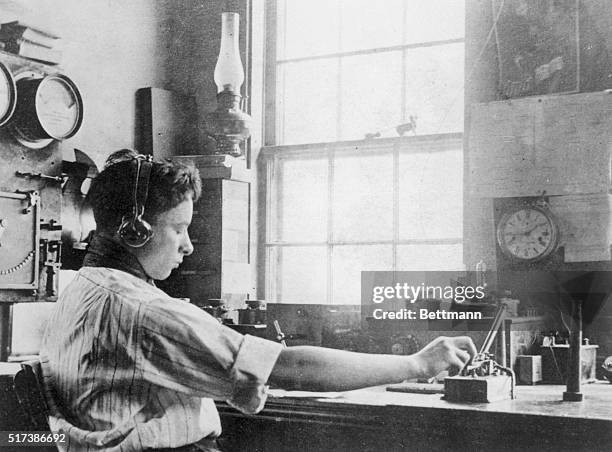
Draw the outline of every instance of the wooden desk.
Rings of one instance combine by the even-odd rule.
[[[390,392],[378,387],[345,393],[333,399],[292,398],[290,391],[282,397],[270,397],[264,410],[256,415],[243,415],[222,402],[218,404],[224,431],[223,436],[232,450],[249,451],[333,451],[480,450],[594,451],[609,450],[612,443],[612,385],[607,383],[583,385],[584,402],[561,402],[564,386],[517,386],[517,399],[487,404],[460,404],[443,401],[440,394],[409,394]]]

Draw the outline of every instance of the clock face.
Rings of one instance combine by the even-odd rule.
[[[547,210],[539,207],[532,206],[519,208],[506,213],[499,222],[497,230],[497,238],[498,244],[503,252],[513,258],[523,261],[535,261],[547,257],[557,246],[557,230],[553,218]]]

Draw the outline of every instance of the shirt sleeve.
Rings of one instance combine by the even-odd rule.
[[[221,324],[207,313],[193,305],[169,298],[161,303],[151,303],[144,308],[139,323],[140,354],[137,358],[138,366],[144,379],[160,386],[197,396],[225,400],[231,405],[244,412],[255,413],[262,409],[267,398],[266,384],[282,348],[280,344],[260,338],[241,334]]]

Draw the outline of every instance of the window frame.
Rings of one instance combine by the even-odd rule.
[[[286,146],[279,142],[279,126],[282,122],[276,104],[279,73],[279,66],[287,63],[325,59],[336,59],[339,67],[338,74],[338,90],[341,90],[342,64],[342,58],[360,55],[371,55],[383,52],[402,51],[402,80],[405,80],[408,63],[406,56],[406,52],[412,49],[416,49],[462,43],[465,48],[465,37],[419,42],[357,50],[334,52],[302,57],[288,58],[277,60],[277,53],[278,3],[284,0],[264,0],[264,13],[265,43],[276,43],[264,47],[264,70],[265,74],[263,86],[263,146]],[[397,124],[402,124],[409,121],[410,112],[406,108],[406,84],[401,85],[401,117]],[[342,99],[339,98],[336,107],[336,137],[341,137],[341,123]],[[404,16],[409,13],[404,5],[402,13]]]
[[[392,245],[392,268],[386,269],[392,271],[403,270],[397,267],[398,245],[463,245],[463,236],[455,237],[400,239],[399,234],[399,159],[401,153],[423,154],[453,150],[463,153],[463,133],[447,133],[443,134],[400,137],[294,145],[268,146],[262,148],[259,157],[259,185],[261,189],[260,208],[261,233],[259,242],[260,296],[272,302],[283,302],[279,282],[281,262],[277,262],[279,253],[274,256],[274,248],[297,246],[310,247],[325,246],[327,263],[326,300],[321,300],[321,304],[336,304],[332,298],[333,288],[333,278],[332,257],[334,248],[340,246]],[[333,222],[332,201],[334,182],[334,156],[339,155],[361,155],[365,153],[379,153],[392,154],[393,164],[393,238],[381,240],[335,240],[333,236]],[[276,239],[278,227],[282,220],[282,212],[279,207],[281,194],[279,189],[281,178],[280,165],[284,159],[327,157],[327,210],[326,241],[285,241]]]
[[[280,64],[325,58],[337,58],[339,63],[344,56],[365,55],[388,51],[402,51],[402,81],[406,76],[406,52],[413,49],[459,43],[466,44],[465,37],[414,43],[360,50],[322,54],[306,57],[277,60],[276,36],[278,23],[278,0],[263,0],[264,42],[275,44],[263,46],[264,73],[263,84],[262,147],[258,155],[258,231],[257,288],[258,296],[273,302],[287,302],[281,298],[280,285],[280,262],[272,262],[273,248],[288,246],[327,246],[326,297],[321,303],[332,303],[333,284],[332,253],[334,247],[348,245],[390,244],[392,248],[394,271],[397,265],[397,248],[401,245],[463,245],[463,237],[452,238],[399,240],[399,153],[402,146],[411,148],[416,153],[456,150],[465,154],[464,131],[433,134],[345,141],[321,142],[298,144],[279,144],[279,114],[277,106],[277,85]],[[361,148],[361,154],[367,146],[393,147],[393,239],[385,241],[356,241],[334,242],[330,231],[332,219],[331,206],[332,178],[327,178],[328,199],[327,238],[325,242],[285,242],[272,240],[271,233],[276,233],[281,217],[277,208],[279,193],[279,163],[281,159],[302,155],[306,157],[328,156],[340,152],[350,152],[356,148]],[[402,84],[401,123],[408,122],[408,112],[405,100],[407,88]],[[328,158],[328,175],[333,173],[333,158]],[[336,137],[340,136],[340,118],[337,114]],[[404,6],[402,14],[409,13]],[[333,107],[340,111],[341,104]]]

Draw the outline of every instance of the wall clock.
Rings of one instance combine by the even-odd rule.
[[[538,202],[528,205],[515,206],[504,213],[497,226],[496,232],[498,245],[503,253],[513,259],[520,262],[533,262],[538,261],[550,255],[558,246],[559,233],[556,219],[545,202]]]

